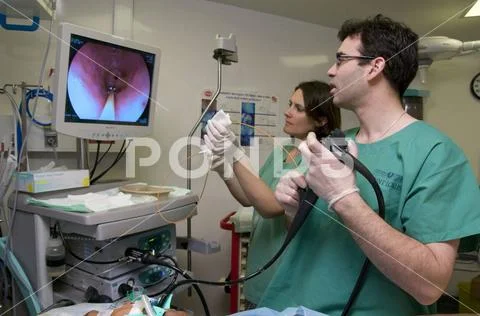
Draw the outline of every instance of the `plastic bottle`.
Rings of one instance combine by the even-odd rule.
[[[47,244],[46,254],[46,258],[47,272],[48,276],[53,278],[59,276],[65,272],[65,248],[62,241],[59,237],[56,230],[52,226],[51,230],[50,237]]]

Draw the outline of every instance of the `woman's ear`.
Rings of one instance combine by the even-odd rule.
[[[321,118],[317,120],[316,119],[314,123],[316,128],[322,127],[326,125],[327,125],[328,121],[329,120],[325,117],[321,117]]]

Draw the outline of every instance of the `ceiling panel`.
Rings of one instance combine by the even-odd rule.
[[[380,13],[407,24],[420,35],[440,35],[447,36],[464,41],[480,39],[480,17],[462,18],[466,11],[476,1],[470,0],[403,0],[399,1],[385,0],[266,0],[207,0],[210,1],[281,16],[329,27],[339,28],[343,21],[350,18],[362,18]]]

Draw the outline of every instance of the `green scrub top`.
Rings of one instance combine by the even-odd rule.
[[[272,218],[264,218],[255,211],[253,215],[252,228],[247,258],[247,275],[255,272],[266,264],[275,254],[281,246],[285,238],[286,232],[286,221],[285,216],[280,216]],[[287,172],[301,165],[301,155],[297,155],[292,163],[283,162],[287,156],[287,152],[293,148],[292,146],[283,146],[284,150],[280,147],[276,147],[269,156],[261,168],[259,174],[260,178],[274,191],[281,177]],[[245,282],[244,291],[244,295],[247,300],[257,305],[272,277],[277,265],[278,259],[271,267],[256,277]]]
[[[395,134],[372,144],[358,144],[359,158],[375,176],[381,188],[386,204],[386,220],[391,226],[424,244],[452,240],[480,233],[480,198],[479,189],[471,167],[463,152],[448,138],[421,120],[411,124]],[[330,315],[340,315],[351,293],[364,261],[365,256],[335,213],[327,211],[327,206],[323,200],[318,200],[314,210],[282,256],[275,273],[259,305],[279,310],[292,306],[303,306]],[[351,310],[350,315],[416,315],[435,312],[435,306],[422,306],[412,297],[394,284],[371,264],[364,284]],[[369,183],[357,173],[356,181],[363,199],[378,213],[378,206],[374,192]],[[347,132],[347,136],[353,139],[359,128]]]

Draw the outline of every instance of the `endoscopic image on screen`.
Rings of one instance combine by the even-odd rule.
[[[135,125],[147,125],[154,59],[154,55],[119,46],[90,39],[80,36],[72,36],[70,52],[70,64],[67,77],[67,99],[65,119],[71,122],[108,123]]]

